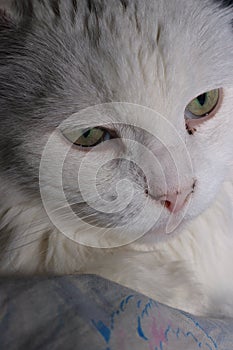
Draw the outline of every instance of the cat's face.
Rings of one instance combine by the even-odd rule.
[[[25,2],[25,14],[12,12],[12,19],[3,13],[0,28],[0,72],[1,176],[11,180],[22,192],[24,196],[32,195],[39,196],[39,182],[44,205],[50,218],[61,231],[79,242],[96,246],[117,246],[139,239],[143,243],[153,243],[171,233],[179,232],[182,224],[202,213],[213,201],[232,164],[233,156],[232,132],[233,126],[233,37],[231,25],[231,13],[210,1],[177,0],[129,1],[106,1],[89,1],[89,6],[83,1],[67,1],[51,8],[48,1],[45,8],[37,2]]]

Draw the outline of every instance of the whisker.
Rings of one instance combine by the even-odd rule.
[[[11,249],[3,251],[6,253],[8,253],[16,250],[21,249],[32,244],[41,240],[41,238],[39,238],[30,242],[25,243],[17,247],[12,247]]]

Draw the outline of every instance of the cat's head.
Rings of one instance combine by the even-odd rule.
[[[20,189],[20,199],[41,196],[51,221],[64,233],[81,243],[99,246],[117,246],[139,239],[143,242],[155,242],[171,233],[178,233],[184,223],[202,213],[213,201],[229,170],[233,156],[232,132],[233,124],[233,34],[231,24],[231,10],[219,7],[218,2],[198,0],[154,0],[143,2],[138,0],[48,1],[1,1],[0,22],[0,154],[1,176],[5,183],[11,183],[13,188]],[[12,192],[12,206],[14,203],[14,192]]]

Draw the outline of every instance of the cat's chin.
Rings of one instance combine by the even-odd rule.
[[[144,251],[152,251],[156,250],[159,243],[162,243],[170,240],[176,237],[181,234],[187,226],[188,225],[188,221],[186,220],[182,220],[184,221],[180,222],[170,233],[166,226],[157,227],[153,228],[140,238],[131,244],[132,247],[137,250]]]

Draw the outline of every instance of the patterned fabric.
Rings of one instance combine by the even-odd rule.
[[[233,320],[229,319],[222,320],[197,318],[178,310],[172,309],[135,292],[116,284],[98,277],[89,275],[90,276],[70,276],[50,278],[16,279],[0,279],[0,350],[58,349],[65,350],[142,350],[146,349],[151,350],[233,350]]]

